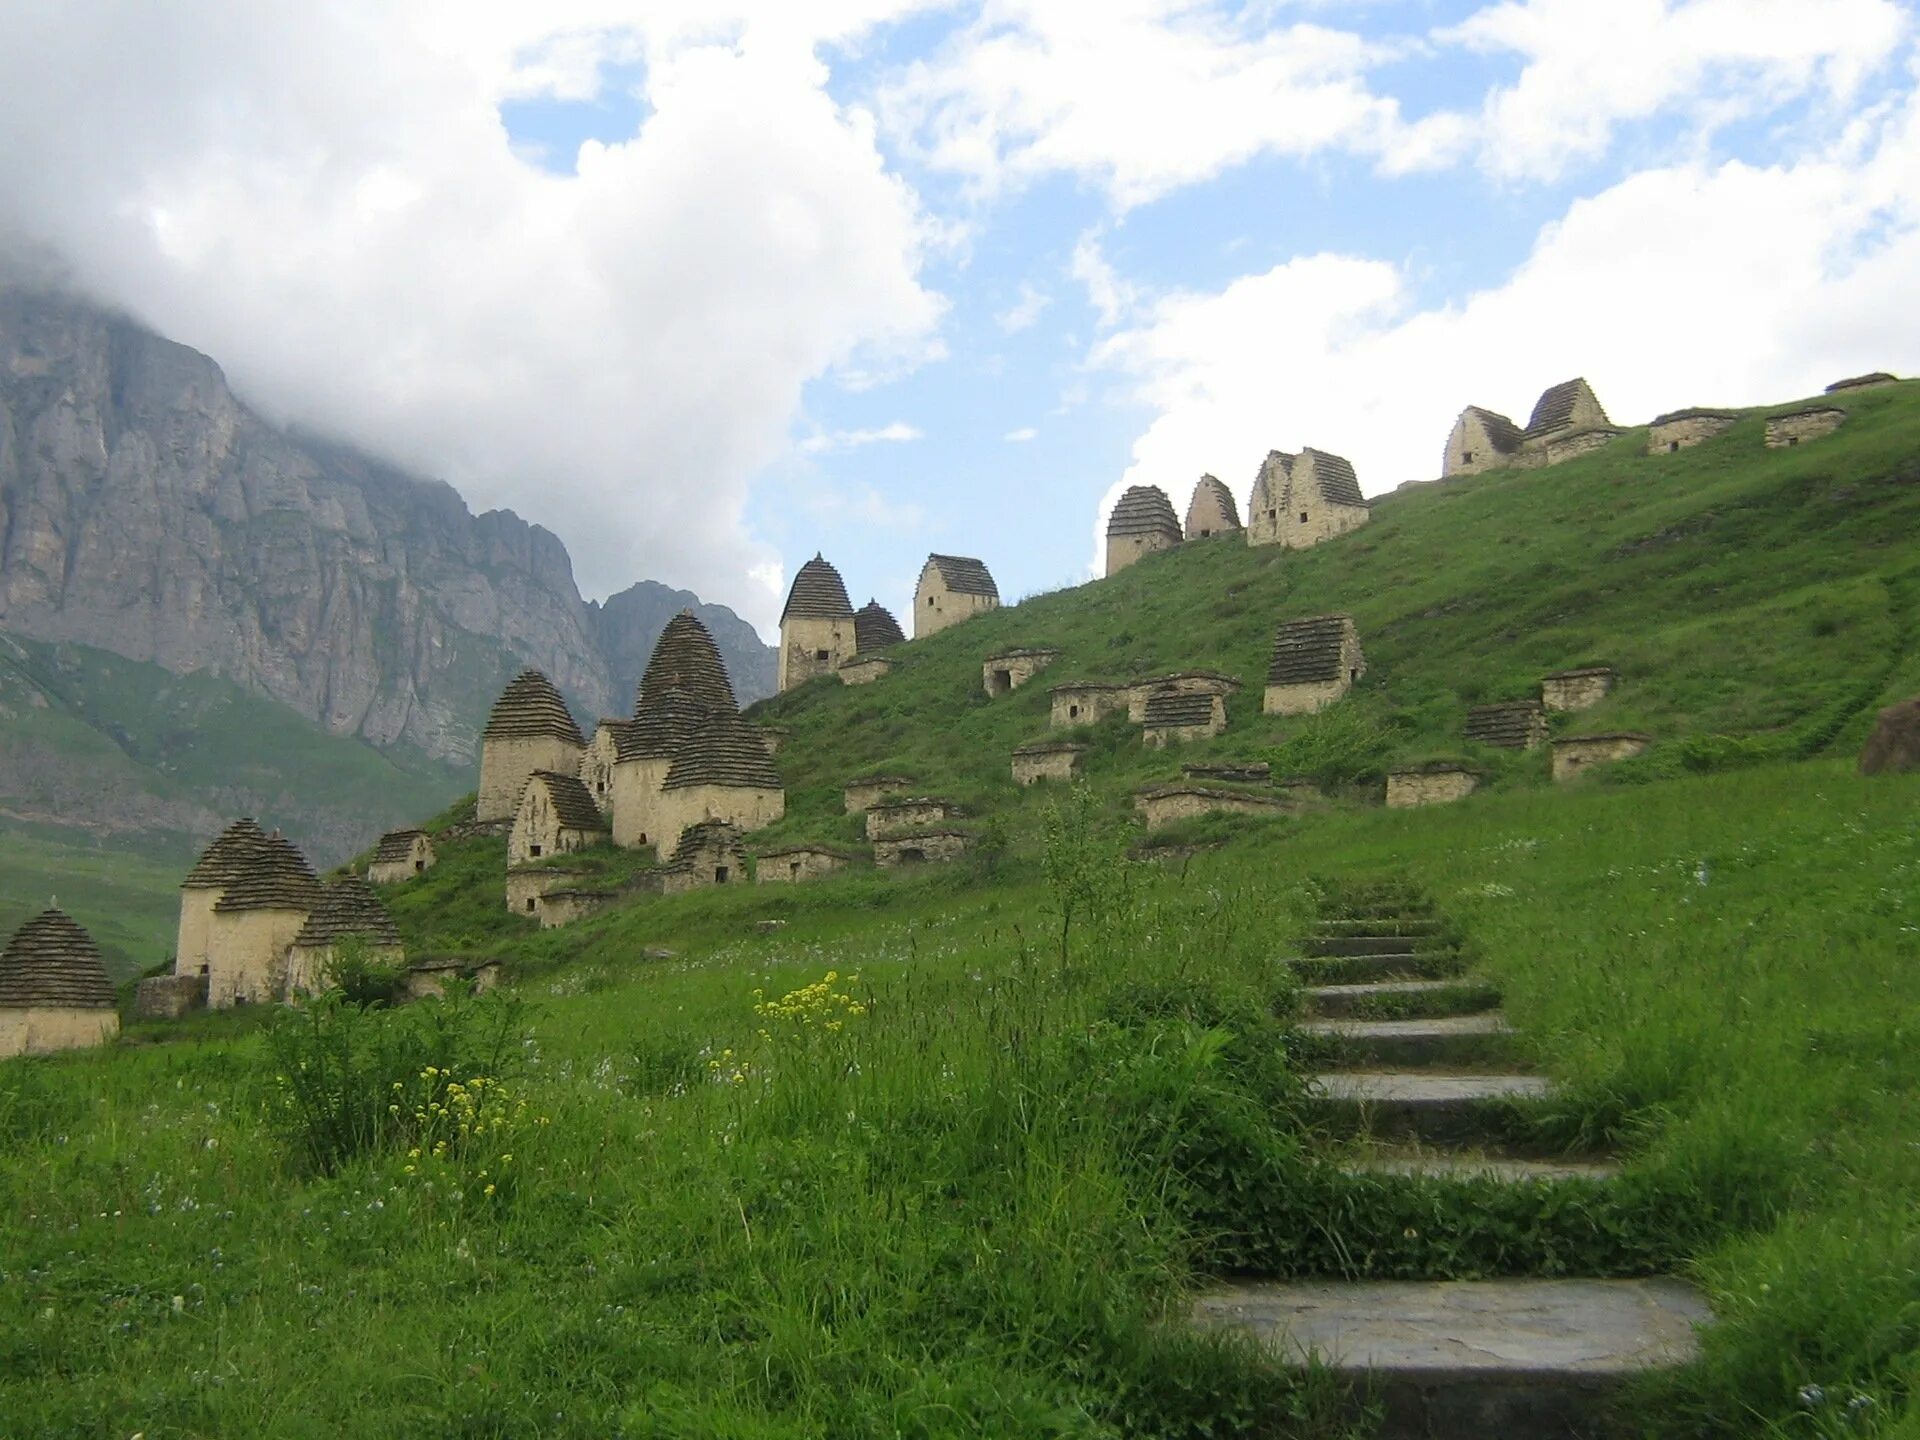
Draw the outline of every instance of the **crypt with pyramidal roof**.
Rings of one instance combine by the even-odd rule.
[[[88,932],[64,912],[52,906],[19,926],[0,953],[0,1058],[84,1048],[107,1043],[120,1033],[116,995],[98,950]]]
[[[1238,533],[1242,528],[1236,501],[1226,485],[1212,474],[1203,474],[1194,489],[1185,518],[1184,539],[1188,541]]]
[[[1182,541],[1182,528],[1165,493],[1154,485],[1130,486],[1120,497],[1109,516],[1106,531],[1106,557],[1105,574],[1110,577],[1148,555],[1177,547]]]
[[[348,947],[356,949],[367,962],[398,967],[405,957],[401,937],[389,911],[368,880],[349,874],[323,886],[319,901],[294,939],[287,956],[287,997],[317,992],[328,983],[334,966]]]
[[[540,671],[528,668],[511,681],[493,707],[481,738],[481,773],[474,817],[480,821],[511,821],[517,809],[522,789],[535,771],[576,774],[587,744],[557,687]]]
[[[818,675],[830,675],[855,654],[857,642],[854,611],[840,573],[818,553],[797,572],[782,613],[780,650],[777,662],[777,690],[783,693]]]

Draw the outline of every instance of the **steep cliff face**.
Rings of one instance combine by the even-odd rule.
[[[69,298],[0,290],[0,631],[98,647],[181,674],[205,670],[283,702],[333,732],[467,762],[490,700],[513,671],[529,663],[548,672],[587,718],[631,707],[631,672],[667,617],[649,603],[658,586],[639,586],[599,607],[581,602],[564,545],[552,534],[504,510],[473,516],[450,486],[410,476],[335,445],[275,429],[238,401],[211,359]],[[721,644],[746,698],[760,692],[749,677],[773,655],[731,611],[699,607],[733,631]]]

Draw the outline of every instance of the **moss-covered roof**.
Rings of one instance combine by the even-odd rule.
[[[20,925],[0,954],[0,1008],[114,1008],[116,996],[95,943],[85,929],[58,908],[49,908]]]
[[[538,670],[527,669],[511,681],[493,707],[483,733],[483,739],[534,738],[557,738],[585,747],[584,740],[562,696],[551,680]]]

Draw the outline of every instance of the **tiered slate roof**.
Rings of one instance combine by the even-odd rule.
[[[706,785],[765,790],[781,790],[782,782],[757,728],[736,714],[723,712],[709,715],[676,752],[662,788],[677,789]]]
[[[309,911],[319,902],[321,886],[310,864],[297,848],[278,833],[264,837],[244,861],[214,908],[219,914],[273,909]]]
[[[682,832],[670,861],[675,866],[686,866],[699,855],[716,849],[744,855],[741,831],[735,826],[723,820],[706,820],[688,827]]]
[[[21,925],[0,953],[0,1009],[35,1009],[114,1008],[116,997],[95,943],[85,929],[58,908],[49,908]]]
[[[854,614],[844,583],[838,571],[817,552],[815,557],[800,567],[792,586],[780,619],[799,618],[850,619]]]
[[[622,732],[616,732],[617,761],[671,758],[714,710],[702,705],[686,692],[678,689],[667,689],[649,695],[642,705],[638,715]],[[718,713],[732,713],[730,706]]]
[[[1464,731],[1466,740],[1491,746],[1521,749],[1530,748],[1545,738],[1546,726],[1544,711],[1539,701],[1528,700],[1475,706],[1469,710]]]
[[[1123,493],[1110,515],[1106,533],[1109,538],[1160,534],[1178,542],[1184,534],[1167,495],[1155,486],[1131,486]]]
[[[266,834],[251,817],[243,817],[232,824],[208,846],[182,882],[182,888],[199,889],[220,889],[231,883],[246,867],[253,853],[267,838]]]
[[[349,875],[324,886],[319,901],[292,942],[297,946],[325,947],[350,939],[360,939],[375,947],[399,947],[402,941],[392,917],[374,889],[361,877]]]
[[[949,591],[986,597],[999,601],[997,586],[983,562],[975,558],[936,554],[930,554],[927,563],[938,571]]]
[[[576,776],[550,771],[535,771],[528,784],[538,782],[545,785],[559,828],[594,832],[606,829],[607,824],[587,788]]]
[[[1367,503],[1361,491],[1352,463],[1344,457],[1308,447],[1303,449],[1295,466],[1294,475],[1298,478],[1301,463],[1310,461],[1321,498],[1329,503],[1364,507]]]
[[[1275,685],[1321,682],[1341,679],[1344,674],[1344,641],[1351,632],[1352,618],[1343,614],[1332,614],[1281,623],[1276,633],[1268,671],[1268,684]]]
[[[1477,406],[1468,406],[1466,413],[1478,419],[1495,450],[1503,454],[1512,454],[1521,449],[1526,435],[1507,415]]]
[[[1537,437],[1562,428],[1571,423],[1574,410],[1583,395],[1592,400],[1596,409],[1600,411],[1602,424],[1607,423],[1604,412],[1584,378],[1577,378],[1548,387],[1538,399],[1529,421],[1526,433],[1528,437]]]
[[[895,617],[873,598],[855,614],[855,654],[866,655],[905,643],[905,636]]]
[[[1206,694],[1192,694],[1175,691],[1162,691],[1149,696],[1144,707],[1144,725],[1148,728],[1166,728],[1204,726],[1212,723],[1214,698]]]
[[[709,631],[690,610],[683,610],[668,622],[657,641],[636,691],[635,717],[643,717],[650,698],[668,690],[679,690],[704,709],[737,709],[737,702],[723,660]]]
[[[1240,529],[1242,524],[1235,499],[1230,489],[1213,474],[1203,474],[1197,483],[1189,504],[1186,520],[1187,531],[1197,533],[1204,520],[1212,518],[1215,513],[1228,529]]]
[[[425,832],[415,827],[387,832],[380,837],[373,854],[371,863],[404,863],[411,861],[413,846],[416,840],[425,838]]]
[[[483,733],[483,739],[534,738],[556,738],[583,746],[585,742],[562,696],[551,680],[538,670],[527,669],[511,681],[493,707]]]

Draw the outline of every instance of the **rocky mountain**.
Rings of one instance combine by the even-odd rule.
[[[283,703],[331,732],[460,764],[470,761],[489,702],[516,669],[533,664],[555,678],[585,720],[629,711],[638,674],[658,631],[681,606],[692,605],[715,635],[743,702],[773,691],[774,652],[732,611],[647,581],[601,604],[582,601],[560,539],[506,510],[473,515],[450,485],[410,475],[339,445],[272,426],[236,398],[213,360],[73,298],[15,288],[0,291],[0,632],[92,647],[181,674],[213,675]]]

